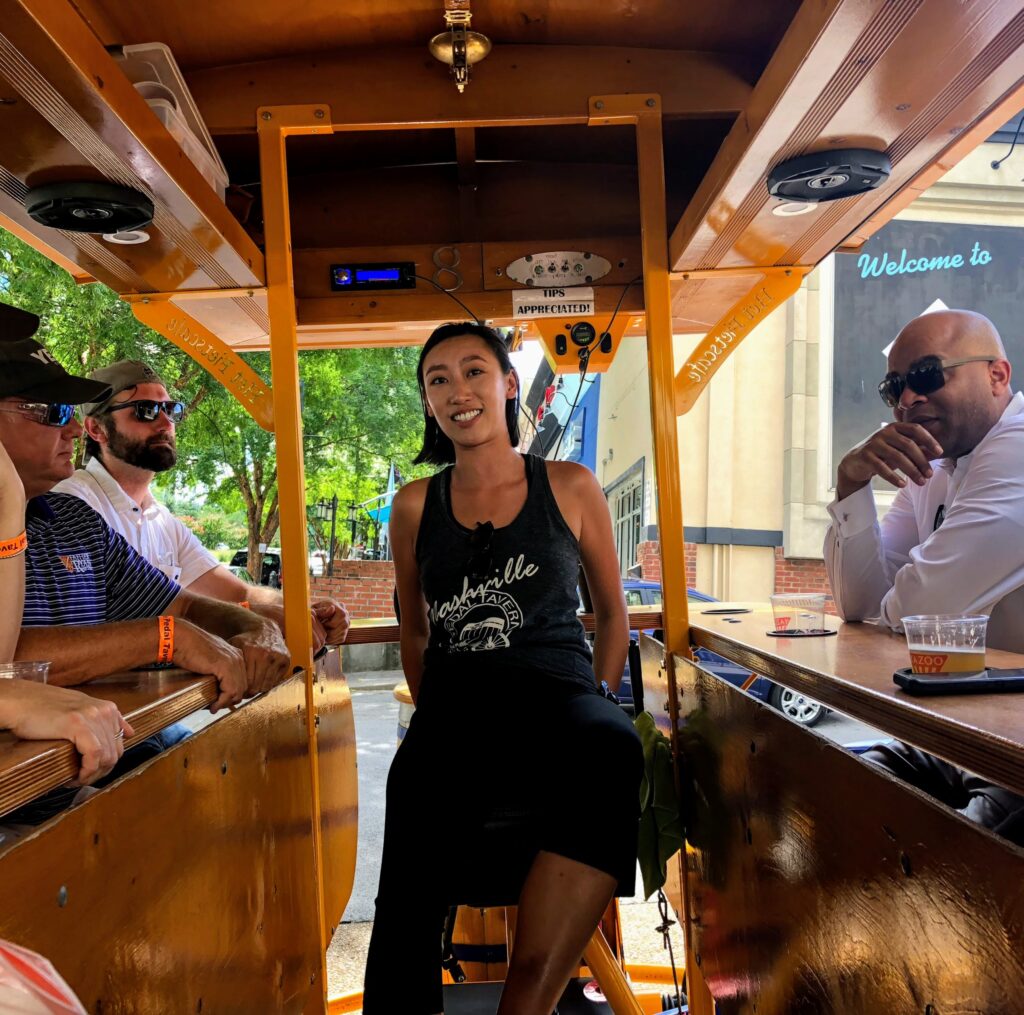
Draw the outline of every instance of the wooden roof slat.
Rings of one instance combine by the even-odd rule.
[[[1024,74],[1024,14],[1014,0],[991,0],[966,7],[955,0],[898,0],[881,6],[854,0],[836,0],[822,5],[803,5],[754,91],[747,111],[738,119],[670,238],[670,259],[676,270],[756,264],[815,264],[872,216],[878,218],[896,193],[941,158],[950,143],[987,112]],[[894,162],[893,177],[874,192],[824,205],[811,214],[785,220],[773,216],[765,181],[768,168],[788,157],[831,147],[866,147],[888,151]]]
[[[263,281],[263,259],[260,251],[118,68],[115,62],[66,0],[16,0],[5,6],[4,30],[0,42],[0,73],[18,97],[15,103],[0,108],[0,198],[0,213],[88,274],[122,292],[257,285]],[[88,234],[58,232],[29,220],[21,204],[27,185],[80,178],[106,180],[144,192],[153,199],[156,211],[149,243],[139,247],[117,247]]]
[[[184,69],[257,61],[295,53],[316,54],[341,48],[366,49],[381,53],[397,47],[416,47],[427,61],[426,41],[444,28],[442,0],[306,0],[286,5],[277,0],[217,0],[215,17],[197,16],[196,0],[164,0],[156,5],[134,0],[76,0],[76,6],[106,44],[142,43],[158,39],[171,47]],[[599,4],[589,0],[486,0],[474,4],[473,29],[485,33],[496,45],[661,47],[738,54],[762,68],[801,0],[719,0],[714,5],[673,0],[646,0],[641,4]]]
[[[590,95],[629,92],[659,92],[666,117],[732,116],[745,107],[750,96],[749,70],[737,57],[672,50],[644,50],[616,47],[502,46],[474,68],[472,82],[463,95],[457,92],[444,65],[415,50],[345,51],[311,58],[291,57],[259,63],[212,68],[187,74],[189,87],[212,134],[256,133],[255,110],[260,105],[328,103],[336,125],[356,129],[397,129],[430,125],[451,127],[538,121],[586,123]]]

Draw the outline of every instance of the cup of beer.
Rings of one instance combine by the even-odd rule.
[[[824,630],[825,593],[787,593],[785,594],[774,594],[770,596],[774,619],[775,632],[792,634],[804,634]]]
[[[960,673],[979,673],[985,669],[985,653],[988,616],[934,615],[915,615],[901,618],[908,646],[913,674]]]
[[[0,679],[7,678],[23,679],[43,683],[47,682],[50,665],[49,661],[42,662],[38,661],[16,661],[14,662],[0,664]]]

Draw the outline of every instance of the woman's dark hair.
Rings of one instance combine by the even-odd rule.
[[[414,464],[425,463],[437,465],[446,465],[455,462],[455,449],[453,443],[441,430],[435,418],[428,415],[423,370],[424,360],[434,347],[453,337],[476,336],[486,343],[497,359],[503,374],[514,373],[516,377],[516,395],[506,400],[505,415],[510,442],[513,447],[519,446],[520,436],[518,417],[520,407],[519,378],[510,358],[506,343],[494,329],[475,322],[459,322],[441,325],[432,332],[422,350],[417,367],[417,378],[424,410],[424,435],[422,448],[414,460]]]

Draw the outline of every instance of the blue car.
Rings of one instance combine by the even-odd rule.
[[[752,696],[777,708],[796,722],[809,727],[819,722],[828,711],[823,705],[793,690],[781,686],[761,675],[746,690]],[[696,655],[699,663],[717,676],[740,688],[749,678],[751,671],[705,648],[697,648]],[[624,579],[623,584],[627,607],[632,609],[662,605],[661,584],[638,579]],[[617,695],[622,702],[631,703],[633,699],[629,659],[627,659],[622,682]],[[691,608],[719,601],[712,597],[692,589],[688,589],[688,602]],[[639,631],[630,631],[631,640],[639,641]]]

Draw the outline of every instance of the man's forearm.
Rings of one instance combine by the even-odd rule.
[[[50,660],[49,683],[59,686],[74,686],[109,674],[150,664],[156,660],[159,643],[157,618],[89,626],[70,626],[22,628],[15,654],[17,660]]]
[[[280,629],[284,631],[284,606],[282,593],[278,590],[263,586],[253,586],[249,594],[249,602],[252,612],[277,624]]]
[[[182,591],[167,611],[188,620],[207,632],[228,640],[240,634],[257,632],[262,629],[264,622],[263,618],[235,604]]]

